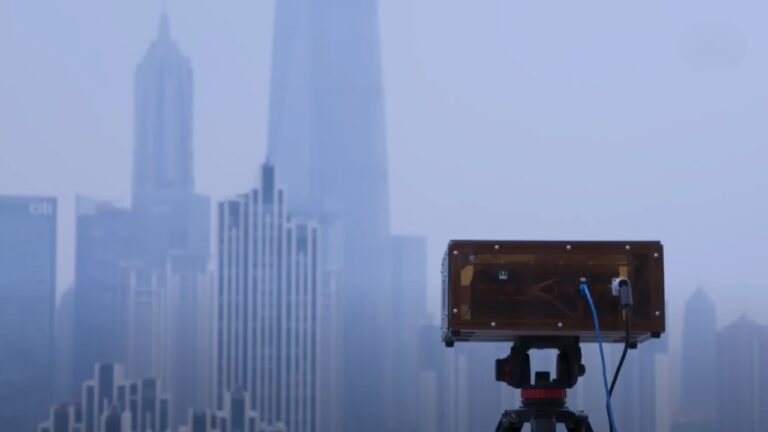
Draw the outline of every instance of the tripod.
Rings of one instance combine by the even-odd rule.
[[[544,336],[539,337],[532,336],[519,338],[512,347],[509,356],[496,360],[496,379],[521,390],[522,403],[520,408],[503,412],[495,432],[521,432],[523,427],[527,423],[531,425],[531,432],[555,432],[558,424],[564,424],[568,432],[594,432],[587,417],[583,412],[577,413],[568,409],[565,402],[567,389],[572,388],[585,372],[578,337]],[[549,372],[536,372],[533,385],[530,381],[530,357],[528,353],[530,349],[558,349],[556,375],[552,380]]]

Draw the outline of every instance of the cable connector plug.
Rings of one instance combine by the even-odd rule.
[[[613,295],[619,297],[621,306],[624,309],[633,307],[632,291],[631,284],[628,278],[613,278],[611,286]]]
[[[587,278],[585,277],[580,277],[579,280],[579,293],[581,296],[585,296],[589,286],[588,287]]]

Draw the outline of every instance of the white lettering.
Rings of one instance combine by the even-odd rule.
[[[53,214],[53,203],[46,201],[40,201],[42,202],[37,202],[29,204],[29,213],[34,216],[49,216]]]

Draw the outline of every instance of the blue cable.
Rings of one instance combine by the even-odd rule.
[[[613,415],[611,400],[608,384],[607,375],[603,345],[596,309],[593,301],[591,297],[587,283],[582,282],[579,287],[586,297],[592,312],[600,354],[602,366],[602,372],[608,417],[612,431],[618,432]]]

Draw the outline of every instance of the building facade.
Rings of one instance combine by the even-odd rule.
[[[78,396],[80,384],[92,376],[93,367],[96,363],[123,362],[125,357],[125,310],[124,293],[121,284],[121,275],[125,269],[141,261],[143,250],[140,225],[137,215],[129,209],[116,206],[111,203],[78,196],[77,201],[74,302],[73,329],[73,369],[70,393],[71,398]]]
[[[717,376],[717,415],[716,422],[718,431],[727,430],[755,432],[768,430],[768,413],[765,408],[768,404],[768,341],[768,329],[746,317],[742,317],[718,332],[716,350]]]
[[[277,181],[291,195],[290,208],[293,214],[306,215],[318,221],[323,231],[324,270],[336,275],[338,345],[327,349],[339,349],[337,368],[339,383],[336,393],[327,396],[340,402],[336,408],[328,410],[326,430],[385,430],[393,413],[388,411],[386,374],[369,372],[387,370],[386,338],[389,321],[390,262],[389,208],[383,87],[379,34],[378,0],[333,0],[320,3],[308,0],[287,0],[276,3],[272,62],[268,161],[277,168]]]
[[[216,351],[215,366],[218,409],[223,409],[227,394],[243,388],[250,396],[250,408],[258,412],[266,423],[283,422],[289,430],[311,432],[317,430],[320,391],[318,379],[318,352],[322,350],[319,325],[319,287],[320,249],[317,225],[290,219],[286,211],[286,200],[283,190],[275,185],[274,167],[264,164],[261,175],[261,187],[218,205],[218,257],[216,319]]]
[[[56,281],[56,237],[57,203],[54,198],[0,196],[0,283],[0,423],[4,430],[32,430],[51,403],[53,372],[53,327]]]

